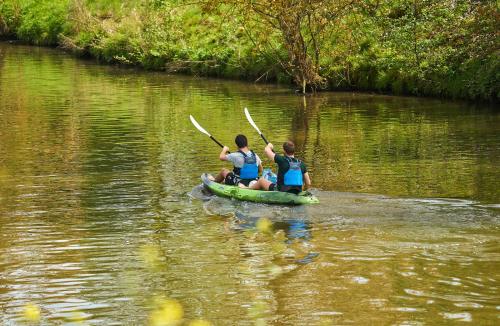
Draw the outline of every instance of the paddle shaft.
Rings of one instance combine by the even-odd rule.
[[[225,146],[222,144],[212,136],[210,136],[210,140],[211,139],[216,143],[222,148]]]
[[[261,138],[263,139],[266,144],[266,146],[269,142],[268,141],[262,133],[260,133]]]

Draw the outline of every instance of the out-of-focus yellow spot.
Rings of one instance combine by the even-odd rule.
[[[170,326],[179,325],[182,321],[183,316],[184,314],[182,306],[178,301],[170,299],[158,299],[156,303],[156,308],[151,312],[150,317],[150,326]]]
[[[262,233],[272,233],[273,228],[272,223],[269,219],[265,218],[261,218],[257,221],[256,226],[258,231]]]
[[[71,317],[70,315],[69,321],[75,323],[79,324],[83,324],[83,323],[86,319],[84,313],[77,311],[73,312],[72,311]]]
[[[272,243],[271,246],[272,252],[275,254],[280,254],[284,252],[287,248],[286,244],[282,242]]]
[[[40,320],[41,315],[41,311],[38,305],[31,303],[27,303],[24,308],[23,313],[25,319],[31,322],[39,322]]]
[[[148,267],[153,268],[157,267],[160,263],[162,257],[160,249],[157,245],[149,244],[147,244],[140,247],[139,252],[140,256],[145,263]]]
[[[258,319],[254,321],[254,326],[266,326],[268,325],[265,319]]]
[[[195,320],[191,321],[188,325],[189,326],[212,326],[212,323],[209,322],[204,320]]]
[[[319,321],[319,326],[328,326],[335,325],[334,321],[332,321],[334,320],[329,318],[327,319],[323,319]]]
[[[269,271],[271,275],[276,277],[277,276],[281,275],[283,272],[283,268],[277,265],[272,264],[272,265],[269,266]]]
[[[256,302],[251,306],[249,310],[249,314],[250,318],[255,319],[263,318],[265,316],[269,309],[269,307],[267,303],[262,301],[257,301],[259,302]]]

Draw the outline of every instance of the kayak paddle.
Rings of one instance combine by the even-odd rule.
[[[250,115],[250,114],[247,108],[245,106],[244,111],[245,115],[247,119],[249,122],[253,127],[259,134],[266,144],[266,145],[269,143],[265,137],[255,123]]]
[[[249,122],[253,127],[259,134],[266,144],[266,145],[269,143],[265,137],[255,123],[250,115],[250,114],[247,108],[245,106],[244,111],[245,115],[247,119]],[[272,150],[274,152],[275,152],[273,148]]]
[[[218,141],[200,125],[199,124],[194,118],[191,114],[190,116],[190,119],[193,125],[201,132],[205,134],[211,138],[214,142],[218,144],[221,148],[225,146],[223,145]],[[230,153],[229,151],[228,153]]]

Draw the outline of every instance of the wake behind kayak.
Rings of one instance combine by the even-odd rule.
[[[201,177],[204,186],[213,193],[219,196],[238,199],[238,200],[273,204],[295,205],[312,204],[320,203],[319,202],[318,198],[308,192],[303,192],[297,195],[291,193],[276,191],[265,191],[240,188],[236,186],[227,185],[218,183],[209,179],[207,173],[203,173]]]

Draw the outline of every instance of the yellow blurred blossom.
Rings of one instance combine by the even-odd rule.
[[[160,249],[157,245],[149,244],[147,244],[140,247],[139,252],[140,256],[144,262],[145,262],[148,267],[153,268],[157,267],[161,261],[162,257],[162,255]]]
[[[262,233],[271,233],[273,229],[273,226],[271,221],[267,218],[261,218],[257,221],[256,226],[258,231]]]
[[[184,313],[182,305],[178,301],[171,299],[157,299],[156,308],[151,312],[150,317],[150,326],[168,326],[179,325],[182,321]]]
[[[274,276],[278,276],[282,274],[284,272],[282,267],[279,266],[274,264],[272,264],[268,267],[270,274],[270,275]]]
[[[258,301],[253,303],[248,312],[249,313],[249,317],[253,319],[256,319],[264,317],[269,310],[269,306],[266,302],[260,301]]]
[[[27,303],[24,308],[23,313],[25,319],[31,322],[39,322],[40,320],[41,315],[41,311],[38,305],[31,303]]]
[[[271,244],[271,249],[274,254],[280,254],[284,252],[287,248],[286,244],[282,242],[275,242]]]
[[[71,313],[71,318],[70,316],[69,321],[78,324],[83,324],[84,320],[85,322],[86,317],[84,313],[79,311],[75,311]]]

